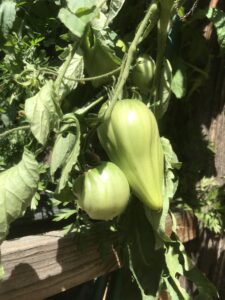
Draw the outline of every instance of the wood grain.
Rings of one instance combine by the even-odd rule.
[[[12,300],[16,299],[25,300],[31,299],[36,300],[44,299],[48,297],[115,270],[121,266],[121,261],[119,257],[120,249],[118,241],[118,237],[115,233],[108,234],[107,239],[109,246],[106,250],[103,256],[99,250],[100,235],[94,231],[91,235],[81,238],[78,244],[73,235],[64,237],[62,231],[53,231],[42,235],[29,236],[10,241],[6,241],[1,245],[2,262],[5,269],[5,276],[0,288],[0,300]],[[177,231],[178,235],[183,242],[191,241],[196,235],[195,226],[195,222],[192,216],[186,213],[175,214],[177,225]],[[171,234],[172,222],[170,217],[167,218],[167,233]],[[82,249],[77,246],[82,244]]]

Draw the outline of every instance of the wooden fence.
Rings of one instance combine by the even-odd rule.
[[[110,246],[104,255],[102,256],[99,250],[99,233],[93,232],[79,241],[79,245],[85,245],[85,249],[79,248],[74,235],[69,235],[64,237],[62,231],[54,231],[41,235],[28,236],[4,242],[1,247],[2,261],[5,271],[5,276],[0,288],[0,300],[26,300],[30,299],[35,300],[39,300],[59,293],[68,289],[117,269],[121,267],[122,263],[120,255],[120,249],[118,241],[118,236],[113,232],[108,238],[108,242],[110,242]],[[196,237],[196,221],[191,214],[184,213],[176,213],[177,229],[177,233],[183,243],[192,240]],[[170,235],[172,228],[172,221],[169,216],[167,219],[167,234]]]

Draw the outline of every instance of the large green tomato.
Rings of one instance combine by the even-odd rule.
[[[145,104],[138,100],[131,100],[127,99],[117,101],[109,118],[100,125],[98,129],[98,136],[101,144],[107,153],[112,162],[113,162],[119,166],[126,176],[130,185],[135,195],[149,207],[154,210],[161,210],[163,204],[162,197],[164,162],[164,157],[156,120],[152,112],[147,107]]]
[[[73,190],[78,200],[80,206],[92,219],[101,220],[109,220],[121,214],[125,209],[128,204],[130,192],[129,184],[126,177],[122,171],[114,164],[110,162],[104,162],[96,168],[91,169],[76,179]]]

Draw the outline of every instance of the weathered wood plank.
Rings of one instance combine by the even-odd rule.
[[[1,245],[2,261],[5,271],[5,276],[0,288],[0,300],[12,300],[16,299],[25,300],[30,299],[35,300],[39,300],[58,293],[64,290],[68,289],[112,271],[120,267],[121,263],[119,257],[119,248],[117,235],[113,234],[108,235],[107,239],[110,245],[102,257],[99,250],[99,235],[95,233],[84,238],[78,243],[84,246],[80,249],[73,236],[69,236],[63,237],[63,231],[54,231],[41,235],[29,236],[10,241],[6,241]],[[196,234],[193,217],[186,213],[176,214],[177,226],[177,234],[184,243],[194,238]],[[167,218],[167,233],[171,234],[172,221],[170,217]]]
[[[42,299],[60,292],[116,269],[118,265],[115,254],[118,249],[114,251],[113,247],[116,237],[110,237],[112,246],[110,250],[105,255],[103,259],[99,253],[98,244],[95,240],[96,236],[90,237],[85,241],[81,241],[84,245],[84,249],[78,249],[77,244],[72,237],[63,237],[62,231],[54,231],[41,235],[24,237],[17,240],[7,241],[3,243],[1,251],[2,253],[2,263],[5,269],[5,277],[0,289],[0,300],[25,299]]]

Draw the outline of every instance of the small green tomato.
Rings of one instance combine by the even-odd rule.
[[[119,215],[124,211],[128,204],[130,192],[129,185],[126,177],[122,171],[114,164],[110,162],[103,162],[102,164],[95,168],[89,170],[84,174],[77,178],[74,184],[73,191],[77,198],[80,206],[89,216],[90,218],[98,220],[109,220]]]
[[[147,95],[150,90],[151,90],[155,73],[155,63],[153,59],[149,56],[145,54],[137,58],[136,64],[131,74],[131,80],[132,84],[136,86],[140,91],[143,95]]]

